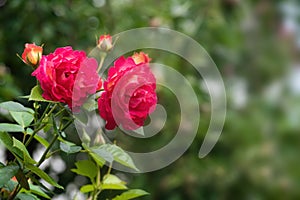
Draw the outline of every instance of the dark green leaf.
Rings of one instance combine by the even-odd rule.
[[[128,191],[127,191],[123,193],[120,195],[119,195],[112,199],[113,200],[128,200],[136,198],[142,196],[148,195],[150,194],[142,190],[138,189],[133,189]]]
[[[0,187],[4,187],[2,186],[7,183],[13,176],[15,176],[19,169],[19,166],[15,165],[11,165],[4,167],[0,168]]]
[[[37,167],[31,164],[27,164],[26,167],[26,168],[30,170],[35,174],[46,181],[47,182],[51,185],[52,185],[58,188],[63,189],[63,187],[61,186],[55,181],[47,174],[43,171]]]
[[[6,123],[1,123],[0,126],[0,132],[23,132],[24,130],[25,129],[21,126],[16,124]]]

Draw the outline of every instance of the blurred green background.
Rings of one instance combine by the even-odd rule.
[[[0,101],[15,100],[17,96],[28,94],[30,90],[35,84],[35,80],[30,76],[31,70],[17,58],[16,53],[21,54],[25,43],[34,42],[39,45],[44,44],[44,55],[52,52],[58,47],[70,45],[74,48],[88,51],[96,45],[95,36],[105,33],[114,34],[137,27],[166,27],[186,34],[200,43],[212,57],[223,77],[228,101],[226,122],[221,136],[217,144],[210,154],[202,160],[197,157],[201,145],[210,119],[210,106],[209,95],[198,85],[202,78],[183,61],[174,55],[165,55],[160,61],[175,68],[187,77],[195,88],[200,102],[201,116],[199,132],[193,144],[181,158],[169,166],[158,171],[145,174],[134,175],[118,173],[129,183],[130,188],[141,188],[152,194],[142,199],[169,200],[192,199],[300,199],[300,127],[299,123],[300,115],[300,62],[299,58],[300,36],[300,3],[296,0],[260,0],[247,1],[239,0],[171,0],[167,1],[125,0],[90,0],[84,1],[70,0],[66,1],[54,0],[0,0]],[[167,143],[176,131],[179,113],[176,103],[170,104],[175,97],[170,93],[161,91],[159,97],[162,104],[167,105],[168,122],[161,134],[148,143],[149,147]],[[64,166],[61,171],[50,165],[49,172],[55,175],[67,189],[65,192],[58,190],[55,199],[71,199],[78,187],[86,181],[66,171],[73,167],[74,157],[63,158],[68,162],[56,166]],[[60,156],[56,156],[58,162],[63,162]],[[142,149],[138,143],[130,144]],[[155,62],[155,51],[151,56]]]

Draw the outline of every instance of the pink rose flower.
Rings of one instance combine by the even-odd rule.
[[[49,100],[65,103],[74,111],[79,109],[86,99],[88,95],[95,93],[98,86],[99,81],[99,77],[97,73],[97,61],[93,58],[87,58],[87,57],[84,51],[73,50],[70,46],[65,47],[57,48],[54,52],[42,57],[39,67],[32,73],[32,76],[35,76],[38,80],[43,91],[42,95],[44,99]]]
[[[120,57],[108,71],[108,77],[104,84],[104,91],[98,101],[98,106],[100,115],[106,122],[105,128],[109,130],[114,129],[117,125],[122,127],[127,130],[134,130],[144,125],[144,123],[148,115],[154,111],[157,102],[156,87],[156,79],[151,71],[148,63],[143,63],[137,64],[132,57],[127,58]]]

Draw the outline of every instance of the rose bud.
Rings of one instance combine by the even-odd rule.
[[[148,54],[146,54],[143,52],[136,53],[136,51],[131,57],[137,65],[142,63],[145,64],[150,62],[151,60],[151,58],[149,58]]]
[[[42,56],[43,48],[40,46],[35,45],[34,43],[32,44],[28,44],[27,42],[25,45],[24,53],[23,51],[22,58],[23,62],[30,66],[34,67],[32,68],[37,68],[37,67],[39,64],[40,60]]]
[[[101,35],[98,41],[98,44],[97,45],[99,49],[103,51],[108,52],[113,48],[112,37],[108,34],[104,34],[106,35]]]

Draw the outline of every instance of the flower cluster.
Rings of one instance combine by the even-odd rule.
[[[87,57],[85,51],[73,50],[71,46],[57,48],[54,52],[47,55],[42,55],[42,47],[31,44],[26,44],[22,57],[23,61],[35,69],[32,75],[36,77],[43,92],[42,97],[47,100],[64,103],[75,112],[79,111],[81,107],[89,96],[94,94],[102,88],[104,88],[98,100],[98,107],[100,116],[106,121],[106,129],[112,130],[117,126],[121,126],[125,129],[130,130],[134,130],[143,125],[147,117],[155,108],[157,102],[156,89],[156,80],[149,66],[150,58],[144,52],[136,53],[130,57],[126,58],[122,56],[115,61],[113,66],[109,68],[107,79],[102,86],[102,79],[97,72],[98,64],[96,59]],[[111,50],[113,46],[111,35],[102,35],[99,39],[97,47],[101,50],[107,52]]]

